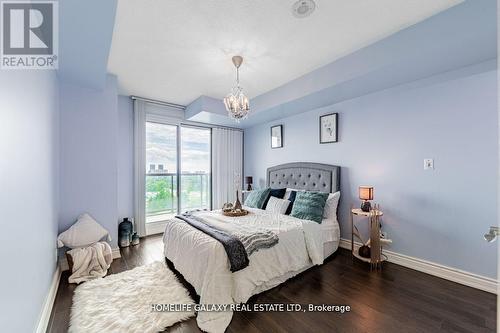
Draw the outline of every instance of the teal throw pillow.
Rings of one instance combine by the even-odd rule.
[[[320,192],[316,192],[300,191],[302,192],[297,192],[293,207],[290,215],[297,218],[309,220],[314,221],[318,223],[322,222],[323,213],[324,209],[329,193]]]
[[[255,208],[262,209],[270,193],[271,188],[266,188],[264,189],[251,191],[246,199],[244,204],[249,207]]]

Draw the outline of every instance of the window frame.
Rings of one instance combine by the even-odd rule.
[[[178,215],[182,211],[181,194],[182,150],[181,131],[182,127],[196,128],[210,131],[210,148],[209,155],[210,163],[209,175],[210,179],[208,188],[208,192],[210,196],[209,207],[211,211],[213,206],[212,183],[212,160],[213,156],[212,151],[212,127],[200,124],[183,121],[175,117],[154,112],[150,112],[146,111],[144,127],[144,133],[146,133],[146,129],[147,123],[154,123],[172,126],[176,126],[176,152],[177,156],[176,163],[176,178],[177,184],[176,188],[177,204],[177,211]],[[146,211],[144,211],[144,224],[146,235],[150,235],[160,233],[164,231],[164,227],[167,220],[158,221],[147,223],[147,218]],[[146,138],[144,141],[144,147],[143,164],[146,165]],[[144,167],[144,180],[147,175],[147,171]],[[145,193],[145,186],[141,193]]]

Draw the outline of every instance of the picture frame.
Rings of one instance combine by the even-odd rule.
[[[273,149],[278,148],[282,148],[283,146],[283,125],[276,125],[271,127],[271,148]]]
[[[319,117],[319,138],[320,144],[333,143],[338,142],[338,113],[329,113],[331,114],[326,114]]]

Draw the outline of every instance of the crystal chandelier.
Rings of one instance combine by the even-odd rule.
[[[233,56],[232,61],[236,69],[237,76],[236,77],[236,86],[231,89],[231,93],[227,95],[224,99],[224,104],[228,113],[230,117],[234,119],[238,122],[242,119],[247,118],[249,111],[249,99],[244,94],[242,89],[239,84],[239,69],[244,59],[240,56]]]

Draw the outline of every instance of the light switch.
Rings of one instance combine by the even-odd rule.
[[[424,159],[424,170],[430,170],[434,169],[434,163],[433,159]]]

